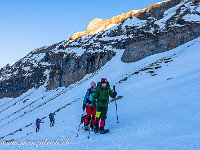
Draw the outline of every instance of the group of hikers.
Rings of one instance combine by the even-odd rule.
[[[54,117],[54,113],[50,113],[49,115],[50,123],[50,127],[54,126],[55,118]],[[37,118],[36,123],[36,132],[38,132],[40,128],[40,123],[44,123],[44,121],[42,121],[42,119]]]
[[[83,101],[83,112],[84,112],[86,108],[86,115],[84,123],[84,128],[85,130],[89,130],[90,129],[96,133],[104,134],[110,131],[108,129],[106,130],[104,129],[105,125],[105,121],[107,117],[108,105],[109,101],[109,97],[110,95],[113,99],[114,98],[117,96],[117,92],[111,90],[109,83],[106,78],[101,78],[101,82],[100,82],[96,84],[93,80],[90,84],[91,86],[92,87],[87,90],[85,97]],[[100,128],[99,126],[100,123]]]
[[[106,130],[104,129],[105,125],[105,121],[107,117],[108,106],[109,100],[109,96],[113,98],[117,97],[117,93],[114,89],[114,91],[111,90],[110,85],[106,78],[101,78],[101,82],[99,82],[96,84],[93,80],[90,84],[91,86],[87,91],[83,101],[83,112],[84,112],[86,108],[86,114],[84,119],[82,119],[84,123],[84,130],[90,130],[95,132],[96,133],[104,134],[110,131],[108,129]],[[49,115],[50,123],[50,127],[54,126],[55,119],[54,117],[54,113],[50,113]],[[45,122],[38,118],[36,121],[36,132],[38,132],[40,128],[40,123],[44,123]]]

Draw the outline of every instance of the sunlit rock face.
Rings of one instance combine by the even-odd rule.
[[[133,18],[131,17],[139,11],[133,10],[132,10],[126,13],[122,13],[121,15],[115,16],[114,17],[110,19],[104,20],[97,18],[93,19],[89,24],[87,28],[87,31],[74,33],[71,37],[71,40],[74,40],[80,37],[88,35],[89,33],[93,34],[97,32],[100,32],[105,30],[111,25],[113,25],[121,23],[127,19],[129,18]]]

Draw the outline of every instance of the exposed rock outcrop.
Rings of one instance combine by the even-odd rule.
[[[87,74],[92,73],[99,69],[109,61],[111,60],[111,59],[115,54],[116,53],[112,51],[108,51],[106,52],[86,53],[85,53],[80,57],[74,57],[74,55],[72,55],[68,54],[68,55],[64,57],[60,57],[54,56],[56,58],[60,58],[58,59],[52,59],[57,62],[51,62],[54,63],[60,64],[50,72],[50,76],[49,80],[48,89],[53,89],[57,87],[66,86],[66,87],[75,82],[80,80]]]
[[[178,28],[175,30],[170,31],[165,33],[161,33],[157,34],[151,38],[133,42],[129,45],[126,48],[124,53],[121,60],[127,63],[134,62],[142,59],[148,56],[159,53],[167,51],[175,48],[183,44],[196,38],[200,36],[200,25],[195,23],[190,25]]]

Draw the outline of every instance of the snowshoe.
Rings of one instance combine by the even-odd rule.
[[[95,126],[94,128],[94,132],[97,133],[99,132],[99,126]]]
[[[84,130],[88,131],[90,129],[89,126],[85,126]]]
[[[82,115],[81,120],[81,124],[85,122],[86,115]]]
[[[94,131],[94,127],[92,126],[90,127],[91,131]]]
[[[109,130],[108,129],[104,129],[104,127],[100,127],[99,133],[101,134],[105,134],[109,132]]]

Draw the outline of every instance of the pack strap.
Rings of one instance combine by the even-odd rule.
[[[88,89],[89,93],[88,91],[88,96],[86,100],[86,104],[92,104],[92,102],[93,101],[89,100],[89,96],[93,94],[94,92],[93,93],[91,88]]]

